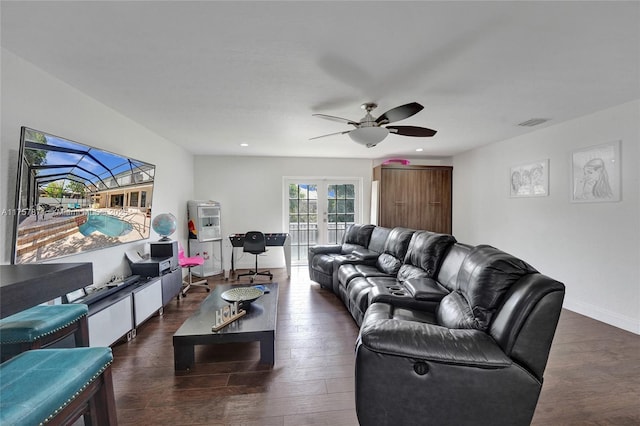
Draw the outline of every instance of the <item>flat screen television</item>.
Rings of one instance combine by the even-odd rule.
[[[92,250],[100,249],[148,238],[150,233],[151,211],[155,171],[154,165],[85,145],[24,126],[21,130],[15,211],[15,221],[12,263],[17,264],[39,263]]]

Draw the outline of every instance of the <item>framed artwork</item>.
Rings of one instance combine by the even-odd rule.
[[[571,157],[571,201],[577,203],[600,202],[616,202],[621,200],[621,168],[620,149],[621,141],[617,141],[598,145],[574,151]]]
[[[520,165],[514,166],[510,168],[510,196],[514,198],[521,197],[540,197],[549,195],[549,159],[542,160]]]

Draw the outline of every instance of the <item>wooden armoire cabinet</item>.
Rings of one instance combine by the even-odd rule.
[[[388,227],[400,226],[414,229],[451,234],[452,230],[452,166],[423,166],[381,165],[374,168],[373,180],[378,182],[378,225]]]

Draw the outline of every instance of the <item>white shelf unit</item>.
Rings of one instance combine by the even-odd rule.
[[[221,230],[221,203],[214,201],[192,200],[187,202],[189,237],[189,257],[198,256],[204,258],[204,265],[193,267],[191,269],[193,275],[199,277],[204,277],[221,274],[223,271],[223,248]]]

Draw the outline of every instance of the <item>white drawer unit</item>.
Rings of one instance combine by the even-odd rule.
[[[137,327],[157,312],[161,311],[163,306],[162,293],[162,282],[160,277],[153,279],[145,285],[135,289],[132,293],[133,294],[134,320],[135,327]]]
[[[99,347],[110,346],[124,336],[129,334],[133,328],[132,307],[132,298],[130,294],[120,300],[93,314],[88,317],[89,335],[90,347]]]

